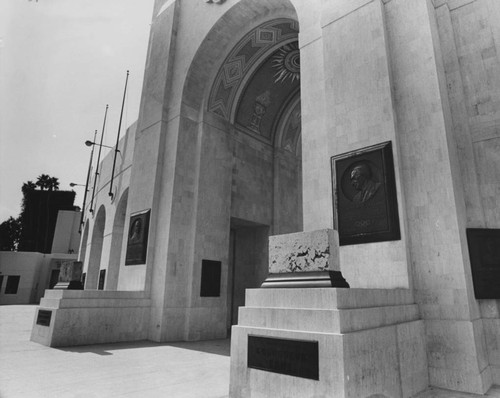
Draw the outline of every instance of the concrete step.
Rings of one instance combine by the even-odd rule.
[[[245,305],[249,307],[271,307],[328,309],[370,308],[375,307],[414,304],[413,293],[407,289],[368,289],[326,288],[288,288],[286,289],[247,289]]]
[[[238,326],[263,327],[274,329],[278,329],[315,332],[320,333],[346,333],[402,323],[420,319],[417,304],[406,305],[351,309],[300,309],[277,307],[273,308],[239,307]]]

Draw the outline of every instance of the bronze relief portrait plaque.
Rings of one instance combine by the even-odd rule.
[[[500,276],[500,229],[468,228],[466,230],[471,267],[475,298],[478,299],[500,299],[500,284],[498,283]]]
[[[134,265],[145,264],[146,262],[149,226],[150,210],[146,210],[146,211],[132,215],[130,218],[125,265]]]
[[[400,234],[395,177],[391,141],[336,156],[331,158],[334,210],[334,224],[339,233],[339,245],[347,245],[396,240],[400,240]]]

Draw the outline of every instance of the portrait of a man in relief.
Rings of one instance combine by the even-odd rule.
[[[137,218],[133,223],[131,228],[130,229],[130,233],[129,240],[130,244],[140,243],[142,238],[142,222],[140,218]]]
[[[381,183],[377,182],[372,179],[372,171],[368,163],[361,163],[353,168],[350,174],[351,183],[354,188],[357,192],[352,199],[353,202],[358,204],[367,202],[373,197],[380,187]]]
[[[148,210],[131,216],[129,229],[126,255],[125,262],[126,265],[130,265],[145,264],[146,259],[148,238],[149,220],[150,211]]]
[[[384,142],[368,147],[359,149],[332,157],[332,179],[334,212],[335,216],[334,225],[338,230],[340,245],[344,245],[396,240],[400,239],[399,221],[393,159],[391,142]]]

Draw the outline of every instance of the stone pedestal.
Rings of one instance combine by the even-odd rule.
[[[81,280],[82,275],[83,263],[79,261],[64,261],[61,266],[60,271],[58,283],[54,287],[54,289],[82,290],[84,289],[83,284]]]
[[[371,397],[410,397],[429,386],[423,321],[419,319],[418,309],[409,290],[369,289],[336,289],[328,288],[298,289],[257,289],[247,290],[245,307],[240,308],[238,326],[234,326],[232,331],[230,393],[231,398],[260,397]],[[308,367],[317,366],[317,378],[303,368],[304,360]],[[316,351],[301,351],[300,345],[309,344],[313,347],[317,345]],[[260,356],[260,368],[251,365],[255,355]],[[255,337],[265,342],[256,347],[254,343]]]
[[[65,290],[52,290],[47,289],[34,318],[31,335],[31,341],[47,346],[58,347],[123,342],[146,340],[148,336],[148,330],[151,302],[146,293],[138,291]]]
[[[335,286],[349,287],[340,274],[338,235],[335,230],[323,230],[270,237],[269,243],[270,277],[262,284],[269,289],[250,289],[246,291],[245,307],[239,307],[238,324],[232,328],[231,355],[230,395],[233,398],[280,397],[353,397],[410,397],[428,387],[428,372],[425,345],[425,329],[411,291],[406,289],[359,289],[331,288]]]

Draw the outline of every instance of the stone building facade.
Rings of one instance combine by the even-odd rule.
[[[56,314],[52,332],[35,331],[39,342],[57,345],[140,339],[169,341],[223,338],[238,321],[238,307],[244,305],[245,288],[259,288],[268,273],[268,236],[334,227],[338,209],[333,202],[331,157],[388,142],[392,144],[396,211],[400,234],[399,239],[339,246],[340,268],[352,289],[406,289],[418,308],[422,338],[412,342],[423,346],[426,374],[414,381],[412,394],[429,385],[484,394],[493,383],[500,384],[500,311],[498,299],[475,299],[467,234],[469,228],[500,229],[500,2],[493,0],[231,0],[214,2],[198,0],[155,0],[139,119],[120,144],[121,156],[113,201],[107,195],[111,158],[104,159],[93,211],[86,219],[80,253],[86,275],[84,292],[47,292]],[[147,254],[143,264],[126,265],[130,217],[149,210]],[[72,301],[86,320],[80,337],[71,334],[61,309],[64,301]],[[203,296],[204,264],[217,263],[220,286],[215,295]],[[106,270],[103,292],[96,291],[101,270]],[[112,314],[100,309],[118,306]],[[64,331],[56,342],[56,328]]]

